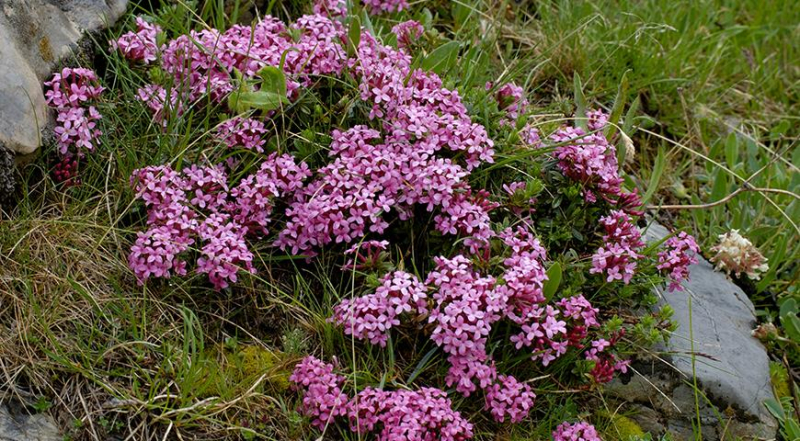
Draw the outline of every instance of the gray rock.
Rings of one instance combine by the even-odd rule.
[[[17,154],[26,154],[35,151],[41,143],[40,132],[47,122],[47,112],[42,87],[42,83],[61,60],[75,53],[78,44],[84,33],[96,31],[114,23],[125,11],[128,0],[0,0],[0,101],[0,141]]]
[[[23,412],[15,412],[11,410],[4,404],[0,403],[0,441],[59,441],[64,440],[52,418],[44,414],[27,414]]]
[[[0,57],[3,61],[0,65],[0,141],[13,151],[23,154],[32,153],[40,144],[40,132],[47,119],[46,106],[40,80],[14,44],[10,29],[4,26],[0,20]]]
[[[668,292],[659,290],[662,305],[670,305],[675,311],[673,319],[679,326],[664,350],[663,360],[637,364],[633,367],[639,374],[626,379],[617,379],[608,385],[607,392],[624,400],[650,409],[654,412],[638,412],[644,416],[636,419],[651,427],[663,427],[678,439],[692,439],[692,424],[698,419],[698,407],[703,437],[710,440],[735,437],[746,439],[774,439],[778,424],[763,406],[765,400],[773,397],[770,381],[768,358],[765,348],[750,334],[756,325],[755,309],[746,294],[722,274],[714,271],[712,265],[700,257],[698,264],[690,266],[690,281],[684,283],[685,291]],[[646,241],[651,242],[665,237],[669,232],[662,226],[654,223],[645,234]],[[696,394],[693,386],[695,374],[700,394]],[[651,417],[658,414],[656,421]]]

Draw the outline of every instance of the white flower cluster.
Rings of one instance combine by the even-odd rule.
[[[738,278],[743,273],[753,280],[758,280],[762,274],[768,271],[767,259],[759,251],[749,240],[739,234],[739,231],[734,229],[729,232],[719,236],[720,242],[715,246],[711,248],[711,251],[716,253],[711,259],[716,265],[717,270],[724,269],[728,274],[735,273]]]

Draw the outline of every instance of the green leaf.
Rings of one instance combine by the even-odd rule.
[[[417,377],[425,368],[430,360],[436,353],[438,348],[434,347],[427,352],[425,356],[418,362],[414,370],[406,381],[406,384],[411,384]]]
[[[781,323],[787,336],[796,343],[800,343],[800,319],[795,312],[789,314],[781,316]]]
[[[559,262],[554,262],[551,266],[547,271],[548,280],[544,282],[543,292],[545,297],[548,302],[552,299],[560,284],[562,277],[562,270],[561,266]]]
[[[637,96],[634,100],[626,113],[625,118],[623,122],[622,129],[624,132],[630,136],[633,134],[633,123],[634,119],[639,107],[640,103],[640,98]]]
[[[576,108],[574,118],[575,116],[575,125],[585,130],[588,130],[588,125],[585,118],[586,112],[586,102],[582,87],[581,80],[579,74],[575,71],[574,78],[574,99]]]
[[[262,79],[260,92],[265,92],[285,97],[287,93],[286,77],[282,70],[273,66],[265,66],[257,73]]]
[[[642,200],[643,205],[647,203],[657,191],[661,177],[664,171],[666,163],[666,155],[663,148],[659,148],[658,152],[648,186]]]
[[[430,53],[422,62],[422,68],[428,71],[432,71],[441,77],[454,66],[457,60],[460,46],[460,42],[450,41],[440,46]]]
[[[789,418],[784,421],[784,429],[783,431],[785,435],[785,439],[796,440],[800,439],[800,424],[793,418]]]
[[[729,168],[734,168],[737,164],[739,145],[738,139],[735,133],[730,133],[727,138],[725,142],[725,155],[727,164]]]
[[[350,22],[350,26],[348,32],[348,44],[347,49],[348,55],[352,56],[357,53],[358,47],[360,43],[361,33],[361,21],[357,15],[353,16]]]
[[[471,14],[472,9],[469,5],[465,4],[461,1],[456,0],[451,3],[451,13],[453,20],[455,24],[455,28],[458,29],[462,27]]]
[[[618,124],[622,114],[628,93],[628,85],[627,75],[630,69],[623,74],[614,103],[609,116],[608,124],[605,130],[605,135],[607,139],[611,139],[616,133]]]
[[[797,314],[798,312],[798,306],[797,301],[793,298],[787,298],[780,303],[780,310],[779,314],[782,316],[794,313]]]
[[[728,177],[726,173],[720,170],[716,175],[712,189],[710,200],[712,202],[720,200],[728,194]]]
[[[237,113],[243,113],[249,110],[254,109],[265,111],[269,111],[279,109],[283,104],[287,104],[288,100],[285,95],[279,95],[274,93],[261,91],[255,92],[234,92],[229,97],[229,106],[234,109]]]
[[[773,416],[780,421],[784,421],[786,417],[785,412],[781,404],[777,400],[770,398],[764,401],[764,405]]]

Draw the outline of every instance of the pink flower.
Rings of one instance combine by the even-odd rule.
[[[490,411],[494,418],[499,422],[504,422],[507,415],[511,423],[519,423],[526,417],[533,406],[536,395],[532,392],[531,388],[527,384],[519,382],[513,376],[499,375],[496,383],[489,387],[486,391],[486,402],[485,409]]]
[[[345,377],[333,373],[334,366],[323,362],[310,355],[296,365],[293,373],[288,380],[295,384],[298,389],[302,388],[305,392],[300,410],[304,414],[312,419],[312,425],[322,431],[329,424],[334,423],[334,418],[347,415],[349,405],[347,396],[343,393],[342,388],[345,381]]]
[[[593,425],[582,422],[583,421],[572,424],[565,422],[559,425],[552,435],[553,437],[553,441],[602,441]]]
[[[626,284],[630,283],[637,266],[637,260],[641,257],[638,252],[645,246],[641,239],[641,233],[627,213],[615,209],[608,216],[600,217],[600,222],[606,233],[603,237],[604,246],[599,248],[592,257],[592,268],[589,273],[596,274],[606,273],[606,282],[612,282],[616,280],[621,280]]]
[[[668,274],[670,280],[669,291],[683,290],[681,282],[689,279],[689,266],[698,262],[696,255],[700,251],[694,237],[685,232],[681,232],[676,235],[669,238],[665,244],[666,249],[658,253],[659,262],[657,266],[658,269]]]
[[[396,271],[386,275],[383,279],[381,285],[374,293],[353,299],[344,299],[334,307],[334,314],[330,321],[342,326],[345,333],[359,339],[367,339],[373,344],[385,347],[388,340],[390,328],[400,324],[399,316],[413,311],[419,314],[427,314],[427,297],[426,288],[414,275],[401,271]]]
[[[392,32],[397,36],[398,46],[402,48],[410,46],[424,33],[424,27],[418,22],[413,20],[409,20],[396,25],[392,28]]]
[[[230,148],[234,148],[239,147],[250,150],[254,150],[262,154],[266,141],[262,138],[266,133],[266,128],[262,122],[251,118],[235,117],[222,122],[217,129],[217,137],[222,141]]]
[[[150,24],[140,17],[136,17],[137,31],[124,34],[116,40],[111,40],[110,45],[112,50],[119,50],[125,58],[134,61],[139,61],[145,64],[155,61],[158,50],[156,41],[157,35],[163,31],[158,25]]]

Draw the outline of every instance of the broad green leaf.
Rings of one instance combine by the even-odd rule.
[[[454,66],[457,60],[460,46],[460,43],[455,41],[450,41],[440,46],[431,52],[422,62],[422,68],[428,71],[432,71],[438,75],[442,76]]]
[[[575,125],[585,130],[588,130],[588,125],[585,118],[586,114],[586,100],[583,91],[581,79],[578,73],[574,72],[574,99],[576,108],[574,118],[575,116]]]
[[[781,404],[776,400],[772,398],[770,398],[764,401],[764,405],[773,416],[780,421],[784,421],[786,416],[783,408]]]
[[[554,262],[551,266],[546,273],[548,277],[544,284],[543,291],[545,297],[548,302],[552,299],[560,284],[562,277],[562,270],[561,266],[559,262]]]
[[[265,66],[257,73],[262,79],[260,92],[264,92],[285,97],[287,93],[286,77],[282,70],[273,66]]]
[[[417,20],[423,25],[424,29],[428,30],[431,29],[433,21],[433,15],[430,9],[426,7],[422,11],[418,16]]]
[[[353,16],[350,22],[350,26],[348,32],[348,44],[347,49],[348,55],[352,56],[357,53],[358,47],[360,43],[361,33],[361,21],[357,15]]]
[[[716,175],[712,189],[711,196],[711,202],[718,201],[724,197],[728,194],[728,175],[724,172],[721,169]]]
[[[231,94],[229,98],[229,106],[234,109],[237,113],[243,113],[249,110],[254,109],[265,111],[269,111],[278,109],[284,104],[289,103],[285,95],[279,95],[274,93],[261,91],[255,92],[236,92]]]
[[[793,313],[798,314],[798,306],[797,301],[793,298],[787,298],[782,302],[780,304],[780,308],[779,313],[781,316],[788,315]]]
[[[658,189],[659,184],[666,164],[666,156],[663,148],[659,148],[659,149],[649,183],[645,193],[642,199],[642,205],[646,204],[652,197]]]
[[[796,313],[792,313],[785,315],[781,316],[781,322],[785,331],[787,336],[796,343],[800,343],[800,320]]]

